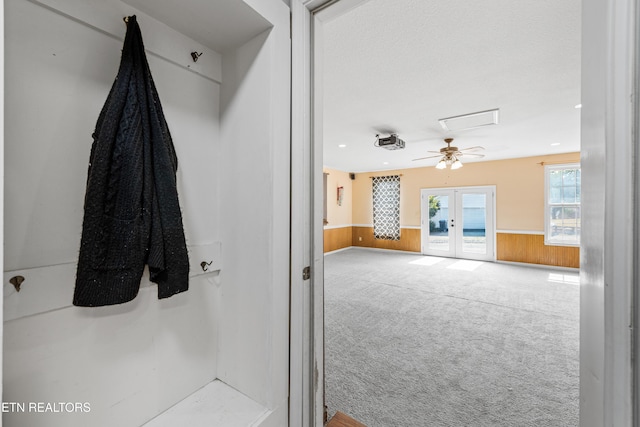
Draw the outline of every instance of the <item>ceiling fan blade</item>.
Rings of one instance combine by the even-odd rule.
[[[467,152],[463,153],[460,152],[458,155],[467,157],[469,156],[473,156],[479,158],[485,157],[485,155],[484,154],[468,153]]]
[[[442,155],[442,152],[441,151],[437,151],[429,150],[426,152],[431,153],[437,153]]]
[[[485,148],[481,146],[475,146],[473,147],[466,148],[459,150],[462,151],[471,151],[480,150],[484,150]]]
[[[441,155],[437,155],[433,156],[429,156],[420,158],[413,159],[412,161],[422,160],[427,159],[433,158],[442,157]]]

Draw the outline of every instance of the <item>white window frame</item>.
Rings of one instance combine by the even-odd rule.
[[[550,178],[550,174],[552,170],[573,169],[581,169],[580,163],[568,163],[562,164],[545,165],[544,168],[544,218],[545,222],[544,239],[544,244],[551,246],[563,246],[580,247],[580,236],[575,243],[563,241],[559,241],[551,239],[550,227],[551,227],[549,211],[550,213],[550,207],[554,205],[560,205],[565,206],[565,203],[556,204],[552,204],[549,202]],[[582,217],[581,206],[582,204],[582,197],[576,205],[580,210],[580,220]]]

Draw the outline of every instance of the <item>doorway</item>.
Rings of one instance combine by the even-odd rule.
[[[626,3],[612,9],[612,2],[587,1],[582,4],[583,69],[582,100],[586,105],[582,110],[582,148],[591,154],[582,159],[583,178],[590,196],[585,198],[584,206],[589,206],[583,218],[583,227],[592,230],[582,238],[584,271],[581,277],[581,310],[590,314],[581,318],[581,330],[590,332],[581,337],[581,417],[585,426],[603,418],[611,425],[631,425],[631,388],[630,337],[628,323],[633,298],[629,297],[630,285],[629,258],[633,252],[629,247],[632,234],[629,229],[629,192],[634,191],[637,180],[629,171],[636,158],[627,154],[632,145],[631,126],[627,119],[635,117],[631,112],[638,104],[629,102],[629,93],[635,92],[636,83],[632,76],[636,66],[629,56],[636,43],[635,31],[636,13]],[[336,14],[355,7],[366,0],[309,0],[301,2],[305,26],[299,25],[297,34],[306,35],[307,49],[303,49],[297,63],[303,65],[297,73],[308,86],[298,85],[317,93],[322,87],[321,57],[317,53],[323,46],[323,25],[328,19],[324,12],[336,10]],[[314,234],[313,268],[315,267],[313,292],[317,297],[311,301],[310,318],[323,319],[323,287],[321,245],[322,217],[320,212],[312,219]],[[310,339],[314,344],[309,350],[316,368],[314,417],[317,425],[322,425],[322,383],[323,379],[322,322],[317,322]],[[312,135],[310,149],[318,156],[322,151],[322,96],[315,96],[313,103],[299,113],[310,130],[301,136]],[[624,207],[613,211],[607,234],[603,233],[605,174],[607,170],[620,179],[606,186],[613,205]],[[609,271],[610,280],[619,282],[621,286],[605,287],[603,261],[613,266]],[[317,192],[322,175],[322,163],[315,160],[313,178]],[[608,141],[605,137],[605,130],[621,136]],[[603,351],[605,339],[618,344],[609,346]],[[611,156],[604,157],[605,145],[611,148]],[[312,10],[326,7],[321,14],[311,14]],[[619,109],[618,114],[605,114],[615,107]],[[605,326],[605,315],[614,319]],[[296,30],[296,7],[294,11],[294,35]],[[605,97],[613,101],[605,107]],[[605,290],[609,294],[605,305]],[[602,378],[607,379],[605,388]]]
[[[421,189],[421,252],[426,255],[490,261],[495,261],[495,186],[486,186],[482,187],[468,187]]]

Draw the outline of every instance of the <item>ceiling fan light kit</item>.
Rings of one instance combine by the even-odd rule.
[[[485,156],[482,154],[472,153],[472,151],[483,150],[485,147],[477,146],[461,149],[451,145],[453,138],[447,138],[443,140],[447,145],[447,147],[443,147],[438,151],[430,151],[430,152],[439,154],[416,159],[414,161],[432,158],[441,157],[435,167],[438,169],[444,169],[448,166],[453,170],[463,167],[463,165],[459,158],[464,155],[469,156],[474,156],[480,158]]]

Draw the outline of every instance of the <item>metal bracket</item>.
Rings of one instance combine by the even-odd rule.
[[[305,266],[303,270],[303,280],[309,280],[311,277],[311,267],[309,266]]]

